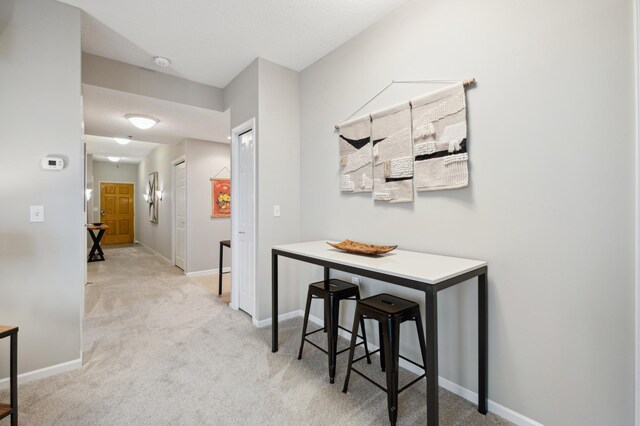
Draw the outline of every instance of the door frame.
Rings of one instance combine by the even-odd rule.
[[[176,191],[176,177],[175,166],[181,163],[185,163],[185,187],[188,185],[188,177],[186,172],[186,168],[188,167],[186,160],[186,155],[182,155],[171,161],[171,238],[172,243],[171,246],[171,262],[173,266],[175,266],[176,256],[176,249],[175,251],[176,239],[175,225],[176,215],[176,201],[175,197]],[[185,215],[185,268],[182,272],[186,275],[187,271],[188,253],[188,247],[187,243],[188,233],[188,219]],[[188,191],[185,191],[185,203],[187,203],[188,195]]]
[[[237,184],[239,169],[238,158],[240,135],[249,131],[253,131],[254,144],[255,148],[253,160],[253,175],[254,191],[253,216],[254,220],[252,237],[254,242],[254,249],[253,282],[251,290],[253,293],[253,312],[248,314],[253,318],[257,315],[257,293],[256,289],[257,277],[258,228],[257,211],[257,202],[259,192],[257,174],[257,154],[258,153],[256,119],[254,117],[233,128],[231,132],[231,180],[232,202],[239,197],[240,189]],[[238,224],[238,210],[232,207],[231,212],[231,240],[232,264],[231,268],[233,281],[233,271],[238,271],[241,267],[237,244],[233,244],[234,236],[239,233]],[[234,285],[232,280],[230,307],[235,310],[239,310],[239,300],[240,292],[237,285]]]
[[[136,231],[137,227],[135,226],[136,218],[137,206],[136,193],[137,193],[136,189],[137,185],[135,182],[115,181],[111,180],[104,181],[100,180],[102,181],[98,181],[98,194],[97,199],[98,213],[100,218],[99,222],[101,222],[102,211],[101,206],[101,198],[102,194],[101,191],[103,183],[126,184],[131,184],[133,187],[133,192],[132,196],[133,202],[133,229],[134,233],[133,238],[134,245],[136,241]],[[92,219],[94,212],[91,212]],[[94,200],[95,202],[95,194],[93,194]],[[94,184],[94,192],[95,190],[95,182]]]

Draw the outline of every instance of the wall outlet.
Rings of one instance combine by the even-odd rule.
[[[356,285],[360,285],[360,277],[356,275],[353,275],[351,279],[352,283]]]
[[[44,222],[44,206],[30,206],[30,222]]]
[[[273,213],[274,217],[279,217],[280,215],[280,205],[274,205],[273,208]]]

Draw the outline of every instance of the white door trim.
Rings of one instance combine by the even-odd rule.
[[[175,197],[176,189],[176,179],[175,166],[180,163],[184,162],[186,167],[186,155],[182,155],[171,162],[171,190],[172,192],[170,197],[172,206],[171,209],[171,218],[172,222],[171,229],[172,242],[171,247],[171,262],[175,267],[175,251],[176,237],[175,233],[176,207]],[[188,256],[187,249],[187,231],[188,223],[186,220],[185,225],[185,269],[184,273],[186,274],[187,257]],[[188,193],[184,195],[188,198]]]
[[[254,242],[254,266],[253,289],[254,301],[253,316],[257,316],[257,292],[256,294],[257,252],[258,243],[257,236],[257,230],[258,224],[256,211],[257,207],[258,191],[259,191],[257,179],[256,159],[258,147],[257,142],[257,135],[256,122],[255,117],[233,128],[231,132],[231,182],[232,200],[239,198],[238,186],[233,183],[238,181],[239,166],[238,163],[238,152],[240,135],[248,131],[253,130],[253,136],[256,149],[256,153],[253,166],[254,174],[254,220],[253,233],[252,237]],[[239,264],[240,256],[237,252],[238,245],[233,243],[234,236],[238,234],[238,223],[237,210],[232,207],[231,212],[231,243],[232,260],[231,271],[238,271],[241,267]],[[240,295],[238,286],[232,284],[231,289],[231,294],[230,307],[235,310],[239,310],[239,297]]]

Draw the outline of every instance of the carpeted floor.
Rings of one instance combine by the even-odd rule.
[[[386,395],[357,375],[352,376],[348,395],[341,392],[347,354],[340,355],[335,386],[328,383],[325,355],[307,344],[302,361],[296,359],[302,319],[287,321],[281,325],[281,349],[277,354],[270,353],[270,328],[256,329],[246,314],[233,310],[211,290],[217,291],[217,276],[189,278],[141,246],[107,249],[107,261],[89,264],[90,278],[86,290],[84,330],[84,364],[82,369],[19,386],[20,424],[25,425],[387,425]],[[441,388],[440,409],[442,425],[505,425],[510,423],[494,415],[481,416],[472,404]],[[400,395],[398,425],[425,424],[425,386],[415,385]],[[409,380],[413,374],[403,371],[401,384]],[[372,370],[382,382],[385,376],[372,366]],[[317,333],[320,342],[324,344],[323,333]],[[6,397],[6,392],[0,392],[0,400]],[[9,425],[8,417],[0,425]],[[225,292],[228,296],[228,274]]]

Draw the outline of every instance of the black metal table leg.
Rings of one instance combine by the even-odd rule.
[[[219,297],[222,293],[222,284],[223,264],[223,246],[222,242],[220,242],[219,253],[219,292],[218,290]]]
[[[11,418],[11,426],[18,426],[18,387],[17,378],[18,372],[17,365],[18,353],[17,355],[18,347],[18,333],[16,332],[10,336],[10,404],[12,409]]]
[[[428,286],[425,292],[425,313],[427,352],[426,353],[426,374],[427,378],[426,383],[427,405],[427,425],[432,426],[438,425],[439,414],[438,377],[438,336],[437,313],[437,292],[433,286]]]
[[[487,274],[485,273],[478,276],[478,352],[479,350],[478,359],[479,364],[478,367],[478,411],[483,414],[487,414],[488,372],[488,299]]]
[[[278,255],[272,251],[272,352],[278,352]]]

